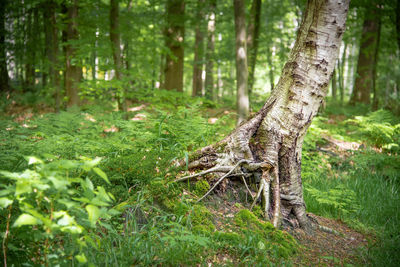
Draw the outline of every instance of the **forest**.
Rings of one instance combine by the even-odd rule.
[[[0,264],[6,266],[400,266],[400,0],[12,0],[1,0],[0,9]]]

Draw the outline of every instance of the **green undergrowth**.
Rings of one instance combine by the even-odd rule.
[[[304,194],[308,211],[322,216],[340,219],[354,228],[372,236],[369,247],[362,252],[362,257],[373,266],[398,266],[400,261],[400,158],[398,149],[400,144],[399,133],[399,119],[388,111],[380,110],[375,112],[360,114],[363,109],[346,107],[339,111],[332,112],[329,108],[326,112],[315,119],[306,137],[303,151],[302,174],[304,185]],[[359,146],[358,150],[350,150],[346,152],[334,151],[326,151],[335,146],[329,143],[328,138],[346,142],[356,142]]]
[[[25,158],[34,155],[46,165],[56,161],[62,166],[55,171],[57,177],[85,177],[63,193],[66,198],[83,193],[90,201],[100,193],[115,197],[104,206],[92,208],[96,203],[78,202],[84,212],[58,213],[62,219],[66,214],[82,227],[82,236],[69,236],[55,227],[51,237],[44,227],[35,229],[43,234],[38,240],[37,250],[25,250],[16,246],[8,248],[16,263],[45,264],[57,259],[94,266],[202,265],[289,266],[298,246],[289,234],[273,228],[270,223],[260,220],[262,212],[257,205],[252,212],[242,209],[232,218],[226,218],[213,208],[195,201],[209,190],[210,186],[207,181],[172,183],[177,173],[173,166],[179,158],[188,161],[190,153],[225,136],[234,126],[235,116],[214,103],[171,92],[162,92],[156,97],[150,93],[142,93],[139,98],[143,103],[130,105],[136,110],[125,114],[113,111],[110,105],[87,105],[82,108],[56,114],[51,113],[24,118],[25,114],[15,114],[10,117],[0,117],[0,170],[19,174],[36,170]],[[400,217],[399,176],[399,119],[386,111],[367,113],[364,107],[344,107],[333,109],[328,105],[326,111],[314,119],[305,139],[302,164],[305,200],[309,212],[341,220],[372,237],[370,247],[362,252],[362,257],[375,266],[399,266]],[[25,211],[17,209],[17,202],[11,195],[2,196],[0,222],[7,221],[9,202],[14,201],[10,232],[13,240],[30,240],[18,236],[25,228],[25,234],[29,232],[26,224],[24,229],[14,227],[15,219]],[[330,139],[361,144],[358,150],[345,152],[327,151],[332,145]],[[52,181],[52,172],[41,176],[51,186],[29,194],[31,201],[38,193],[52,190],[50,196],[57,198],[57,186]],[[62,167],[63,163],[73,162],[79,166],[94,158],[97,166],[83,172]],[[46,250],[40,250],[47,237],[54,242]],[[48,215],[51,209],[45,204],[41,212]],[[0,223],[0,230],[4,238],[6,224]],[[75,242],[57,241],[66,236]],[[60,205],[59,210],[67,212],[66,207]],[[220,206],[224,203],[230,199],[220,199]],[[38,199],[43,203],[44,196],[39,194]]]

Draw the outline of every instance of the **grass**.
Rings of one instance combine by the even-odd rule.
[[[158,96],[142,94],[139,98],[148,104],[129,113],[129,120],[123,120],[123,114],[112,111],[112,107],[106,104],[89,106],[58,114],[37,115],[17,121],[22,114],[0,117],[0,165],[2,170],[21,171],[28,168],[24,156],[35,155],[45,160],[58,159],[76,159],[82,157],[102,157],[99,167],[107,174],[112,185],[108,185],[95,174],[87,174],[96,185],[102,185],[116,197],[114,208],[124,214],[103,220],[97,230],[92,232],[93,243],[81,248],[89,262],[96,266],[157,265],[193,265],[211,262],[223,265],[290,265],[294,242],[280,231],[270,229],[252,215],[240,213],[253,227],[247,229],[239,219],[223,221],[230,230],[217,229],[214,218],[207,213],[207,208],[193,203],[194,194],[200,195],[208,188],[208,184],[196,184],[189,186],[169,182],[163,177],[174,177],[173,161],[184,158],[196,149],[220,139],[234,127],[234,115],[230,112],[211,121],[209,114],[224,114],[225,110],[215,104],[168,92],[164,92]],[[398,155],[399,131],[398,119],[390,113],[382,111],[366,115],[364,107],[346,108],[333,108],[328,105],[327,110],[313,121],[306,138],[303,153],[303,177],[308,211],[319,215],[339,219],[371,236],[371,246],[362,253],[373,266],[400,266],[400,185],[399,172],[400,160]],[[357,151],[331,154],[317,150],[329,144],[326,135],[341,141],[363,143],[363,147]],[[31,262],[32,256],[15,248],[16,262]],[[1,221],[5,220],[6,211],[0,210]],[[4,232],[5,224],[0,224],[0,232]]]

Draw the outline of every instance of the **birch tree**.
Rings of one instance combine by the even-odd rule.
[[[206,170],[197,174],[180,178],[176,181],[185,180],[212,172],[225,173],[199,201],[205,197],[224,179],[233,174],[245,177],[254,176],[261,177],[258,192],[254,199],[253,206],[260,196],[264,199],[264,211],[265,217],[270,219],[277,228],[280,224],[283,218],[295,227],[299,226],[307,230],[311,230],[313,225],[306,215],[306,208],[303,196],[301,173],[301,156],[303,141],[307,130],[327,93],[328,85],[334,70],[343,33],[345,29],[345,23],[349,6],[349,0],[309,0],[298,32],[296,41],[286,64],[284,65],[280,79],[272,93],[258,113],[242,124],[224,139],[216,143],[203,148],[194,153],[189,159],[188,167],[192,170],[201,169]]]

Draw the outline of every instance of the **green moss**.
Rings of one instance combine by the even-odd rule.
[[[190,219],[192,227],[201,226],[208,232],[212,232],[216,229],[212,221],[213,216],[212,215],[210,211],[205,207],[200,205],[194,205],[192,210],[190,214]]]
[[[245,238],[249,239],[251,237],[255,239],[257,246],[266,248],[276,252],[278,256],[283,258],[287,258],[296,252],[297,244],[293,237],[287,233],[277,229],[269,222],[265,222],[260,220],[250,211],[246,209],[242,209],[235,216],[234,223],[239,227],[239,231],[243,233]],[[258,245],[262,243],[265,245],[260,246]]]
[[[207,193],[210,188],[210,187],[209,183],[205,180],[200,180],[195,184],[195,188],[194,193],[199,196],[203,196],[206,192]]]
[[[214,238],[219,241],[227,244],[230,246],[237,246],[242,242],[243,238],[243,236],[238,233],[234,232],[228,232],[216,231],[214,234]]]
[[[264,215],[262,210],[260,206],[261,205],[255,205],[252,211],[256,217],[261,218],[263,218]]]

